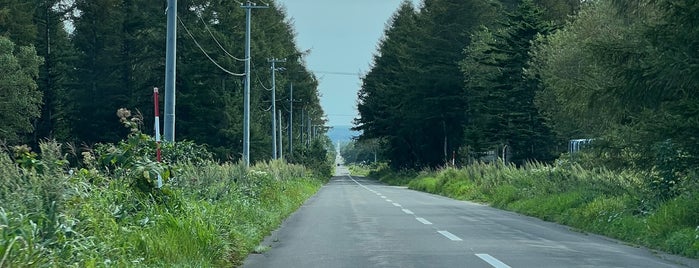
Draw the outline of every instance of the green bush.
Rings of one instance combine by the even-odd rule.
[[[519,191],[515,186],[511,185],[503,185],[496,187],[490,199],[491,204],[496,207],[503,208],[512,203],[520,199],[520,195]]]
[[[685,228],[696,228],[699,224],[699,195],[684,195],[676,198],[667,202],[662,205],[648,217],[647,222],[650,234],[652,239],[662,239],[675,232]]]
[[[260,240],[316,191],[327,178],[319,179],[315,173],[302,166],[288,164],[282,161],[259,163],[249,169],[239,164],[219,164],[211,161],[202,147],[184,144],[183,150],[174,158],[177,163],[161,164],[153,161],[155,144],[152,139],[132,128],[129,138],[116,145],[102,144],[95,149],[96,154],[84,152],[81,168],[70,168],[60,145],[54,142],[43,142],[40,153],[34,153],[27,147],[16,148],[12,156],[5,149],[0,151],[0,267],[47,266],[53,267],[138,266],[171,266],[202,267],[238,265]],[[156,173],[165,174],[165,185],[159,189],[154,187]],[[177,175],[168,181],[167,172],[172,170]],[[136,123],[128,119],[125,125],[133,127]]]
[[[410,181],[409,186],[408,184],[409,189],[410,189],[427,192],[430,193],[437,193],[437,185],[438,181],[436,178],[430,177],[423,177],[425,178],[421,178]]]
[[[547,195],[543,195],[517,201],[508,205],[507,208],[517,212],[537,217],[549,221],[557,221],[566,216],[566,212],[571,209],[579,207],[589,201],[589,194],[582,192],[565,192],[567,193],[562,193]]]
[[[667,239],[664,242],[666,246],[666,250],[671,253],[684,255],[689,256],[699,256],[699,226],[695,228],[683,228],[679,230],[673,232],[669,234]]]

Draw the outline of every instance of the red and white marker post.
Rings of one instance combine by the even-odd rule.
[[[160,133],[159,112],[159,98],[158,87],[153,87],[154,109],[155,121],[154,125],[156,145],[156,158],[157,162],[161,163],[161,137]],[[162,187],[162,178],[160,172],[157,175],[157,187],[160,188]]]

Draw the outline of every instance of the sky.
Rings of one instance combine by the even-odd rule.
[[[285,8],[287,15],[291,20],[296,33],[296,43],[300,51],[310,50],[310,54],[305,58],[308,69],[315,73],[319,81],[319,90],[321,94],[321,104],[329,121],[328,126],[344,126],[351,125],[354,118],[359,116],[356,108],[357,92],[361,86],[360,75],[369,71],[372,59],[387,23],[400,4],[403,0],[276,0],[279,5]],[[415,0],[416,6],[419,1]]]

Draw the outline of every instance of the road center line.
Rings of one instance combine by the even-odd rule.
[[[377,193],[377,195],[381,195],[380,194],[371,189],[360,183],[353,178],[352,177],[352,176],[348,174],[347,177],[351,179],[354,182],[360,186],[371,192]]]
[[[425,219],[420,217],[419,217],[415,219],[426,225],[432,225],[432,223]]]
[[[395,206],[397,207],[401,207],[403,206],[397,203],[391,203]]]
[[[411,211],[407,209],[402,209],[403,212],[407,214],[413,215],[414,213]]]
[[[394,202],[392,200],[388,199],[385,200],[388,202]]]
[[[386,199],[388,198],[385,196],[380,196],[381,198]]]
[[[438,233],[442,234],[444,236],[453,241],[462,241],[462,239],[455,235],[447,231],[438,231]]]
[[[493,257],[488,254],[475,254],[475,255],[491,265],[492,266],[496,268],[512,268],[499,260]]]

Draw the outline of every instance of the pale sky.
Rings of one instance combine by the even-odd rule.
[[[319,78],[319,90],[321,94],[321,104],[329,120],[329,126],[351,125],[354,118],[359,116],[356,107],[357,92],[361,86],[360,75],[368,72],[378,42],[382,36],[387,22],[403,0],[276,0],[280,5],[286,9],[287,15],[292,20],[294,28],[297,34],[296,41],[298,47],[302,52],[310,48],[311,52],[306,58],[307,67]],[[420,1],[414,0],[416,7]]]

